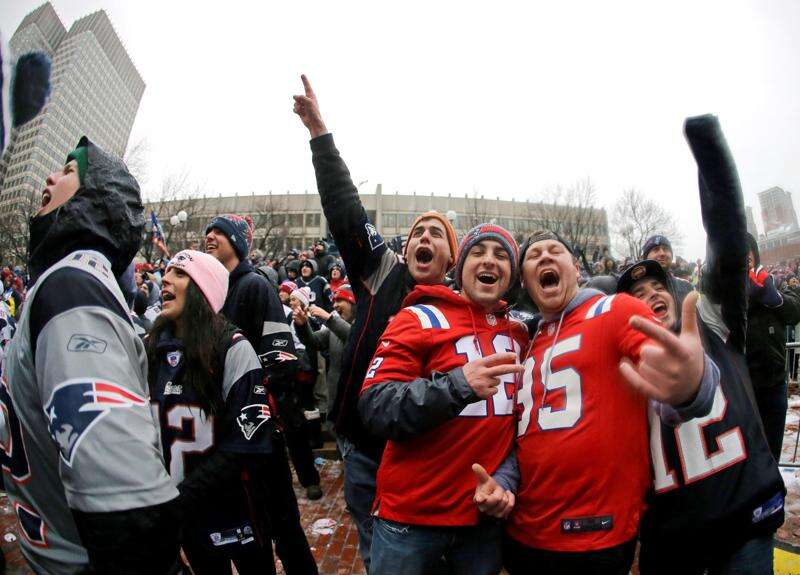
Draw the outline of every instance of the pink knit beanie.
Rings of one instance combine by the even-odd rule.
[[[213,256],[196,250],[184,250],[176,254],[170,261],[166,271],[173,267],[181,269],[188,274],[204,295],[214,313],[218,313],[222,308],[227,296],[229,278],[229,274],[225,267]]]

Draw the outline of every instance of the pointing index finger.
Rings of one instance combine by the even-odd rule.
[[[305,95],[310,98],[316,98],[313,90],[308,79],[305,74],[301,74],[301,79],[304,86]]]
[[[516,362],[517,357],[515,353],[511,352],[505,352],[501,353],[497,353],[484,357],[484,364],[488,367],[494,366],[502,364],[512,364]]]
[[[488,366],[486,373],[491,377],[496,378],[507,374],[514,373],[522,373],[524,370],[524,366],[517,364],[501,364],[489,367]],[[498,383],[499,386],[499,380]]]

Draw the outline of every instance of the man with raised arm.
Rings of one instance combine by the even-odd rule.
[[[418,217],[410,229],[403,258],[389,249],[373,224],[368,218],[349,173],[322,119],[316,97],[307,78],[303,75],[304,94],[294,96],[294,110],[310,133],[312,156],[322,206],[332,234],[345,265],[357,301],[355,317],[345,349],[341,371],[332,412],[329,416],[340,439],[340,447],[345,463],[345,499],[359,529],[359,548],[365,564],[369,570],[372,529],[371,509],[375,493],[375,480],[384,442],[365,429],[358,414],[358,398],[364,378],[381,336],[389,321],[401,308],[403,298],[418,285],[439,285],[455,262],[457,242],[454,229],[443,214],[428,212]]]

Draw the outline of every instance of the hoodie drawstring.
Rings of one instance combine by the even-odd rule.
[[[544,364],[543,378],[544,376],[543,387],[543,394],[541,404],[542,408],[545,404],[548,388],[549,377],[551,370],[551,362],[554,351],[557,344],[560,331],[566,312],[566,307],[561,313],[553,342],[549,349],[549,351],[543,359]],[[534,344],[535,339],[539,334],[541,330],[541,326],[537,326],[537,330],[535,336],[530,340],[529,348],[526,354],[526,359]],[[535,397],[535,391],[533,388],[531,391],[533,397]],[[532,387],[535,379],[532,373]]]

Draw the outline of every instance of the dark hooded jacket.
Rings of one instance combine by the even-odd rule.
[[[328,252],[329,248],[328,242],[321,241],[314,245],[323,245],[323,250],[319,252],[315,251],[315,260],[317,264],[317,271],[320,276],[327,277],[331,268],[335,263],[336,261],[335,257]]]
[[[273,392],[278,393],[289,386],[298,368],[296,353],[289,326],[287,322],[276,290],[265,277],[255,272],[251,264],[242,260],[230,273],[227,297],[221,312],[224,316],[240,329],[256,351]]]
[[[765,305],[763,299],[752,295],[748,298],[747,319],[746,352],[748,366],[753,384],[756,389],[784,385],[787,380],[785,346],[787,338],[786,327],[800,323],[800,295],[793,291],[778,293],[775,288],[773,279],[770,277],[763,290],[773,290],[777,305]],[[754,253],[756,269],[760,264],[760,257],[757,242],[749,236],[747,248]]]
[[[321,203],[332,234],[346,268],[357,302],[354,321],[345,347],[336,396],[329,419],[333,421],[337,433],[351,441],[364,453],[378,460],[385,441],[364,429],[358,411],[359,394],[365,376],[382,334],[391,318],[400,310],[403,299],[416,286],[405,262],[392,252],[369,219],[345,164],[334,144],[332,133],[311,139],[312,156]]]
[[[87,148],[87,163],[80,187],[70,199],[53,211],[30,220],[29,269],[32,284],[49,268],[73,252],[80,250],[95,250],[105,256],[111,264],[113,274],[125,293],[124,273],[138,250],[145,221],[139,186],[122,161],[102,151],[84,136],[77,146]],[[72,515],[95,572],[167,572],[177,568],[178,542],[180,521],[179,497],[164,503],[111,512],[86,512],[72,508]],[[128,321],[128,310],[124,310],[108,291],[85,273],[71,269],[62,269],[49,276],[39,288],[35,305],[31,306],[30,337],[33,343],[46,324],[60,315],[82,306],[102,307]]]
[[[284,267],[285,272],[281,280],[289,279],[292,281],[296,281],[296,279],[300,277],[300,266],[302,262],[296,259],[287,263]],[[288,272],[292,271],[296,274],[295,278],[289,278]]]
[[[308,287],[311,292],[311,298],[310,303],[318,306],[329,312],[333,311],[332,302],[332,294],[330,286],[325,278],[317,273],[318,271],[315,267],[315,263],[311,260],[306,260],[300,267],[300,275],[296,278],[295,283],[300,287]],[[310,276],[304,279],[302,275],[302,269],[307,262],[310,266],[312,271]]]
[[[80,187],[71,199],[49,214],[31,219],[28,255],[30,276],[32,283],[49,267],[73,251],[80,249],[94,249],[105,255],[112,264],[112,269],[116,277],[121,276],[139,249],[145,221],[138,183],[129,172],[122,161],[108,154],[93,144],[84,135],[77,146],[87,148],[87,169]]]

